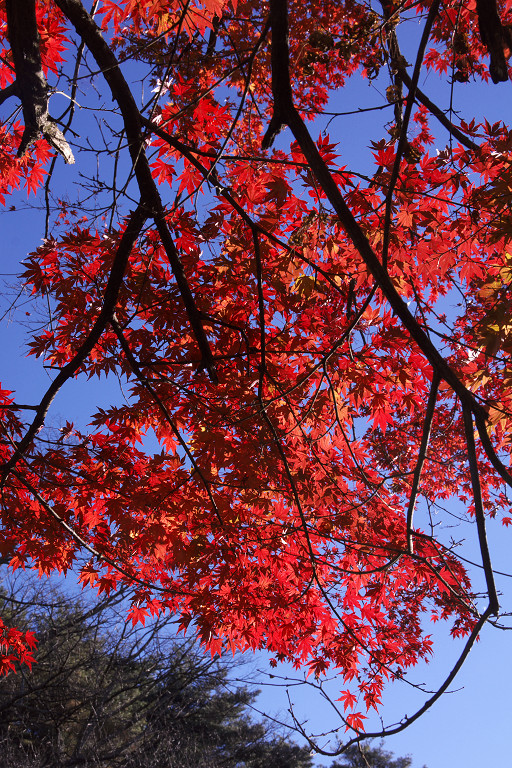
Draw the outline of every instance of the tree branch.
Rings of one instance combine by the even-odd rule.
[[[4,465],[1,472],[3,485],[9,473],[26,451],[34,438],[44,424],[47,413],[55,397],[63,385],[77,373],[79,369],[98,341],[114,313],[129,256],[141,231],[147,216],[144,206],[139,205],[129,218],[128,223],[119,243],[105,291],[102,308],[91,330],[69,363],[62,368],[45,393],[37,409],[35,417],[10,459]]]
[[[407,545],[409,554],[413,554],[413,543],[412,538],[413,518],[414,510],[419,489],[421,475],[427,452],[435,409],[439,383],[439,378],[438,373],[434,372],[423,426],[423,430],[419,453],[414,473],[411,491],[407,513]]]
[[[142,119],[130,88],[121,71],[116,57],[103,37],[100,29],[79,0],[56,0],[56,3],[76,29],[77,33],[91,52],[111,90],[113,98],[119,106],[123,118],[129,149],[143,204],[147,207],[147,215],[154,219],[156,225],[183,301],[191,327],[202,356],[203,366],[207,371],[212,382],[217,383],[217,376],[211,348],[201,320],[201,314],[197,306],[184,272],[182,264],[172,239],[165,217],[165,210],[156,184],[153,178],[144,149],[144,138],[142,132]]]
[[[425,106],[431,113],[447,130],[452,136],[468,149],[476,152],[480,152],[480,146],[464,134],[458,127],[453,124],[442,110],[433,102],[416,86],[415,93],[416,100]],[[412,86],[412,81],[405,68],[401,68],[399,75],[410,91]]]
[[[396,289],[387,271],[383,266],[347,204],[300,115],[292,104],[280,104],[280,112],[282,119],[290,128],[302,152],[338,217],[341,224],[396,315],[400,320],[412,339],[418,346],[434,370],[453,390],[465,406],[486,420],[487,416],[484,408],[476,401],[473,395],[463,384],[455,372],[439,352],[423,329],[414,317]],[[271,14],[282,13],[282,6],[287,0],[271,0]],[[282,54],[284,42],[278,39],[275,27],[271,45],[276,45]],[[282,37],[287,34],[280,24],[278,28]]]
[[[20,97],[25,124],[25,128],[17,154],[21,158],[38,138],[42,135],[53,148],[63,156],[66,163],[74,163],[73,154],[63,134],[48,113],[48,86],[42,67],[35,7],[35,0],[6,0],[7,31],[12,53],[16,75],[16,82],[3,91],[3,95],[9,88]]]
[[[499,602],[494,581],[493,571],[491,562],[486,533],[485,516],[483,506],[473,427],[473,421],[472,414],[467,408],[463,407],[463,415],[467,449],[467,453],[470,471],[478,535],[480,548],[486,581],[489,600],[489,609],[493,615],[498,615],[499,611]]]
[[[287,116],[293,107],[293,99],[290,79],[289,64],[288,25],[288,15],[287,0],[274,0],[270,4],[270,19],[272,34],[271,59],[273,106],[273,114],[262,142],[262,149],[265,150],[271,147],[276,136],[287,123]]]
[[[505,82],[508,81],[508,67],[504,51],[504,45],[509,46],[511,42],[511,35],[509,30],[503,27],[497,8],[496,0],[476,0],[476,6],[477,10],[480,35],[482,42],[487,48],[490,58],[490,64],[489,69],[493,83]]]
[[[490,439],[486,426],[486,419],[480,414],[475,414],[475,421],[481,442],[487,457],[495,469],[507,485],[512,488],[512,476],[510,472],[499,458]]]
[[[399,127],[400,132],[393,165],[385,199],[385,211],[382,250],[382,265],[387,267],[392,221],[392,206],[395,189],[399,177],[401,161],[408,143],[407,133],[424,56],[433,24],[438,12],[440,0],[434,0],[430,8],[418,49],[404,114]],[[397,52],[399,48],[394,31],[393,35]]]
[[[4,103],[6,100],[12,96],[20,96],[18,88],[17,82],[16,80],[4,88],[0,92],[0,104]]]

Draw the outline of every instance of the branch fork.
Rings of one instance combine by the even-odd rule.
[[[17,155],[21,158],[42,135],[54,150],[63,156],[66,163],[71,164],[75,162],[72,151],[64,135],[48,112],[49,88],[41,65],[40,42],[35,9],[35,0],[6,0],[6,6],[8,30],[8,37],[11,48],[16,76],[16,82],[4,90],[4,100],[7,95],[17,95],[21,101],[25,127]]]

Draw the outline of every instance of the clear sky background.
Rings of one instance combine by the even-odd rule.
[[[506,765],[510,751],[512,712],[512,634],[487,627],[452,688],[427,714],[401,734],[388,740],[385,747],[399,755],[411,753],[414,768],[481,768],[485,765]],[[0,339],[3,351],[0,382],[3,387],[16,388],[17,401],[30,403],[40,396],[42,385],[49,380],[37,360],[26,359],[22,339],[25,332],[15,323],[37,319],[33,308],[18,301],[18,308],[4,316],[0,325]],[[40,244],[43,227],[43,211],[24,209],[24,194],[15,199],[18,210],[0,215],[1,238],[5,280],[10,283],[20,261]],[[337,141],[349,168],[369,171],[371,159],[368,143],[385,135],[382,125],[392,116],[390,110],[334,119],[328,129],[332,140]],[[512,83],[497,85],[455,84],[454,107],[468,119],[485,115],[490,122],[501,120],[512,123]],[[50,412],[50,422],[69,417],[70,410],[78,420],[87,418],[97,405],[107,404],[111,399],[112,390],[103,383],[79,380],[67,384]],[[327,731],[340,725],[332,713],[307,686],[293,689],[297,717],[308,722],[308,729],[314,732]],[[435,688],[449,671],[461,646],[445,634],[436,646],[436,656],[430,665],[415,670],[411,676],[414,681]],[[370,86],[367,81],[356,81],[338,94],[332,104],[333,111],[351,109],[355,103],[362,108],[385,102],[384,94],[379,93],[379,81]],[[385,724],[389,724],[414,711],[422,702],[403,682],[397,682],[390,693],[383,714]],[[512,532],[508,532],[498,523],[491,523],[489,533],[495,568],[512,572],[511,556]],[[263,690],[260,700],[261,710],[279,717],[286,715],[288,700],[275,677]],[[444,109],[449,102],[449,89],[441,85],[433,74],[420,81],[420,87]],[[512,579],[504,577],[497,581],[504,595],[503,604],[512,605]],[[446,145],[446,132],[438,126],[439,149]],[[265,656],[256,658],[256,666],[264,667]],[[417,29],[411,27],[411,42],[417,37]],[[68,173],[59,159],[59,174]],[[470,555],[478,557],[468,544]]]

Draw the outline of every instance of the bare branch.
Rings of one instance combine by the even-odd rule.
[[[486,425],[486,419],[478,412],[475,416],[475,421],[483,448],[489,460],[494,468],[508,486],[512,488],[512,476],[510,472],[499,458],[493,446],[488,433]]]

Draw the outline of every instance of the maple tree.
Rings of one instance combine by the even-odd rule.
[[[452,636],[466,638],[457,664],[415,714],[374,735],[394,733],[415,720],[449,687],[486,621],[498,622],[499,603],[486,536],[486,515],[509,523],[512,325],[509,320],[512,136],[507,126],[443,110],[419,85],[425,71],[456,87],[507,80],[512,4],[507,0],[382,2],[378,9],[358,2],[196,0],[98,0],[87,10],[79,0],[7,0],[1,3],[0,103],[17,106],[1,125],[1,202],[7,206],[19,187],[40,195],[46,208],[46,229],[22,267],[24,290],[45,302],[47,317],[31,334],[29,349],[52,372],[51,384],[29,405],[20,404],[2,377],[2,524],[0,554],[14,567],[34,566],[42,573],[71,569],[79,553],[90,553],[79,580],[107,594],[125,584],[137,587],[128,618],[135,623],[166,609],[180,616],[182,630],[191,626],[211,652],[266,648],[279,661],[305,666],[319,679],[328,668],[339,672],[341,711],[349,745],[363,736],[368,711],[379,709],[384,685],[433,653],[428,619],[448,621]],[[324,120],[340,116],[331,98],[355,80],[378,81],[388,129],[376,126],[371,171],[360,172]],[[54,401],[77,380],[119,381],[109,406],[97,408],[84,428],[72,412],[58,429],[46,418]],[[456,498],[463,503],[479,546],[486,590],[473,585],[455,542],[444,538],[434,516]],[[31,636],[3,636],[5,669],[30,659]],[[59,117],[52,117],[60,94],[70,101]],[[420,34],[411,55],[411,20]],[[70,178],[81,180],[74,199]]]

